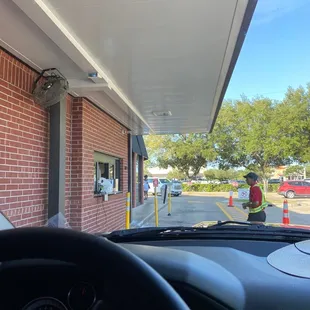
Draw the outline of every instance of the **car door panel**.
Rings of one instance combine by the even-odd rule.
[[[296,197],[297,195],[299,196],[303,196],[305,191],[304,189],[303,182],[299,181],[295,181],[293,185],[293,192],[294,190]]]
[[[304,180],[303,184],[304,192],[304,196],[310,196],[310,182],[305,182]]]

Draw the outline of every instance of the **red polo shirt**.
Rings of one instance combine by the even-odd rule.
[[[262,204],[262,193],[259,187],[254,185],[253,184],[250,188],[250,193],[249,197],[250,202],[254,202],[258,201],[259,203],[258,207],[259,206]]]

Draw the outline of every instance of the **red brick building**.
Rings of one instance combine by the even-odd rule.
[[[128,190],[129,166],[129,140],[128,129],[85,98],[67,95],[65,104],[66,108],[65,148],[66,152],[65,181],[65,215],[70,225],[75,229],[85,230],[91,232],[113,230],[123,228],[125,221],[125,203]],[[33,83],[38,73],[1,48],[0,56],[0,210],[17,226],[36,226],[46,224],[48,217],[48,199],[49,169],[54,169],[49,164],[49,141],[50,119],[49,111],[34,103],[32,93]],[[103,196],[94,192],[94,166],[96,157],[100,159],[101,154],[105,158],[117,159],[119,164],[119,176],[118,193],[109,195],[108,201],[104,201]],[[136,194],[136,173],[132,177],[133,187],[133,206],[140,202]],[[142,157],[133,152],[133,162]],[[135,171],[137,166],[133,165],[131,170]],[[140,167],[139,174],[144,174]]]

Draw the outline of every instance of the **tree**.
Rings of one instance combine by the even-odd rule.
[[[215,174],[217,179],[220,181],[231,180],[237,179],[238,173],[236,170],[232,169],[224,170],[218,169]]]
[[[186,178],[186,175],[182,172],[176,169],[174,169],[168,173],[167,178],[170,179],[176,179],[181,180]]]
[[[295,151],[293,155],[296,161],[300,163],[306,163],[310,162],[310,83],[305,87],[299,87],[295,89],[289,87],[281,105],[279,105],[278,112],[279,117],[278,120],[277,125],[283,134],[283,137],[290,146]]]
[[[158,166],[158,157],[164,150],[165,141],[167,137],[163,135],[147,135],[143,137],[147,151],[148,155],[148,160],[144,161],[144,170],[145,174],[150,175],[149,169]]]
[[[186,134],[166,135],[161,147],[161,151],[157,154],[157,159],[159,167],[164,168],[168,168],[169,166],[181,172],[188,178],[197,176],[201,168],[206,166],[207,162],[216,159],[216,154],[213,145],[208,134]]]
[[[148,166],[146,164],[147,161],[144,161],[144,171],[143,169],[144,175],[152,176],[152,175],[149,170]]]
[[[206,179],[211,180],[220,180],[218,181],[232,180],[237,179],[238,173],[236,170],[232,169],[225,170],[217,169],[209,169],[204,172]]]
[[[225,102],[220,113],[212,135],[217,154],[217,159],[220,168],[242,167],[255,172],[261,177],[267,190],[268,181],[274,168],[280,165],[286,165],[297,159],[301,159],[300,146],[302,139],[294,134],[294,130],[300,126],[303,128],[306,127],[304,121],[302,125],[297,121],[300,116],[303,120],[305,117],[300,115],[305,112],[301,103],[294,112],[294,116],[286,117],[285,109],[285,105],[290,107],[289,114],[292,106],[291,102],[275,102],[267,98],[258,97],[252,100],[242,96],[241,100],[236,101]],[[289,117],[290,121],[286,121]]]
[[[303,175],[304,171],[304,167],[299,165],[293,165],[288,167],[287,167],[285,171],[284,170],[284,174],[286,177],[290,176]]]
[[[240,170],[236,171],[236,179],[239,180],[244,180],[244,176],[248,174],[250,172],[252,172],[250,170],[246,169],[242,170]]]
[[[165,142],[168,138],[167,136],[163,135],[147,135],[143,137],[148,154],[148,159],[145,163],[145,168],[150,168],[154,167],[158,165],[158,157],[161,153],[165,151]]]
[[[215,173],[215,169],[211,169],[204,171],[204,175],[207,180],[215,180],[216,178]]]

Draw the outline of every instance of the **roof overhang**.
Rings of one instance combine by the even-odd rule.
[[[256,5],[257,0],[203,0],[199,1],[177,0],[160,0],[154,1],[138,0],[87,0],[5,0],[0,2],[0,42],[2,46],[37,70],[55,66],[68,78],[72,94],[86,97],[129,128],[136,134],[145,134],[151,132],[159,134],[170,133],[205,132],[211,131],[215,121]],[[99,78],[90,80],[87,75],[96,71]]]
[[[146,148],[143,137],[142,135],[133,135],[131,136],[132,140],[132,152],[135,153],[140,156],[143,157],[144,160],[147,160],[148,158],[148,156]]]

